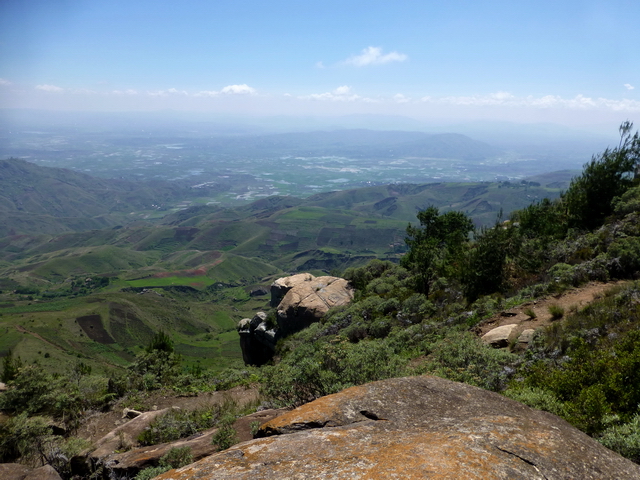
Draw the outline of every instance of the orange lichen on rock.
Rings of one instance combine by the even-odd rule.
[[[640,478],[640,466],[608,450],[558,417],[528,407],[491,392],[434,377],[426,376],[386,380],[356,387],[317,400],[264,424],[259,434],[267,437],[245,442],[186,467],[166,473],[157,478],[164,480],[287,478],[336,479],[587,479]]]

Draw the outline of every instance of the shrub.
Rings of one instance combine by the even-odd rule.
[[[548,310],[551,315],[553,320],[556,320],[562,318],[565,312],[563,308],[561,306],[554,304],[550,305],[549,304]]]
[[[183,466],[187,465],[193,462],[193,456],[190,447],[187,446],[183,447],[175,447],[170,449],[160,460],[160,466],[168,466],[172,468],[179,468]]]
[[[452,333],[445,338],[433,344],[428,359],[427,370],[439,376],[455,381],[463,382],[490,390],[498,391],[503,390],[512,370],[511,366],[516,358],[512,353],[490,347],[481,342],[476,336],[468,332]]]
[[[529,307],[525,309],[524,308],[524,312],[529,318],[534,319],[537,317],[537,316],[534,310],[530,307]]]
[[[553,392],[542,388],[524,386],[517,388],[510,387],[503,393],[507,397],[525,404],[533,408],[543,410],[562,417],[566,415],[566,410],[564,404],[556,396]]]
[[[255,422],[251,422],[250,427],[251,434],[254,439],[260,429],[261,423],[262,422],[257,421],[253,421]]]
[[[150,480],[163,473],[171,469],[179,468],[193,462],[193,456],[189,447],[173,447],[159,460],[159,465],[155,467],[149,467],[142,470],[137,474],[134,480]]]
[[[624,424],[611,426],[605,429],[600,436],[596,438],[599,441],[606,447],[635,462],[640,464],[640,415],[636,414],[629,422]]]
[[[226,414],[231,414],[235,411],[236,407],[234,402],[229,402],[222,405],[212,405],[188,411],[178,410],[172,410],[158,417],[139,435],[138,440],[142,445],[151,445],[173,441],[192,435],[200,431],[216,426]]]
[[[222,417],[222,418],[218,424],[218,430],[212,437],[212,444],[217,446],[217,450],[220,451],[225,450],[238,442],[236,430],[232,426],[236,419],[235,415],[227,414]]]
[[[263,367],[264,377],[262,392],[266,397],[280,405],[299,405],[328,394],[335,393],[348,387],[376,380],[398,376],[403,372],[406,359],[400,358],[384,340],[374,340],[368,339],[355,344],[345,340],[329,342],[323,339],[310,343],[304,343],[288,353],[278,365]]]

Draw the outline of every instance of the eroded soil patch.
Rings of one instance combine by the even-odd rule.
[[[104,328],[100,314],[95,314],[93,315],[88,315],[76,318],[76,320],[87,336],[92,340],[102,344],[112,344],[116,342]]]

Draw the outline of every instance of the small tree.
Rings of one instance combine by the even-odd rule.
[[[607,148],[603,153],[593,157],[591,161],[585,165],[582,174],[572,180],[569,188],[562,198],[568,217],[570,227],[591,230],[600,226],[613,211],[612,200],[621,195],[633,185],[633,177],[640,163],[640,137],[637,131],[634,135],[630,134],[633,127],[632,122],[627,121],[622,123],[619,129],[621,138],[618,147],[611,149]]]
[[[153,389],[168,381],[179,373],[179,367],[182,360],[181,356],[174,352],[173,340],[163,331],[159,331],[152,339],[144,351],[138,354],[133,364],[128,368],[142,376],[143,387],[147,389]]]
[[[450,276],[457,268],[456,262],[460,257],[469,234],[473,229],[473,223],[464,213],[453,211],[440,215],[436,207],[431,206],[425,210],[419,212],[417,216],[421,227],[408,226],[406,231],[407,235],[405,241],[410,249],[402,259],[402,265],[413,273],[416,279],[416,290],[428,296],[432,282],[440,276]]]
[[[14,357],[12,350],[9,350],[8,354],[4,357],[3,362],[3,369],[0,378],[1,382],[7,383],[15,379],[18,373],[19,367],[21,369],[22,363],[19,357]]]
[[[509,257],[517,253],[519,243],[516,234],[517,230],[510,226],[504,226],[499,222],[492,228],[483,228],[476,239],[475,247],[469,251],[464,263],[462,277],[463,288],[468,301],[473,302],[480,296],[502,291],[506,284],[508,274],[507,267]]]

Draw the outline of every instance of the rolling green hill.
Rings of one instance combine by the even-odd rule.
[[[360,266],[376,257],[397,261],[405,250],[404,240],[407,223],[415,221],[417,211],[434,204],[443,211],[463,210],[479,225],[493,224],[500,209],[509,212],[546,196],[555,198],[567,184],[572,172],[563,172],[521,182],[410,184],[379,186],[325,193],[302,199],[282,196],[268,197],[240,207],[199,206],[173,212],[154,222],[123,222],[128,209],[144,208],[152,197],[144,187],[131,198],[131,185],[124,183],[117,188],[110,182],[67,171],[33,166],[20,160],[2,161],[0,184],[8,186],[1,194],[0,216],[8,221],[0,232],[0,331],[0,352],[13,348],[25,359],[49,365],[66,364],[80,357],[103,369],[125,365],[158,328],[168,331],[188,363],[203,362],[208,366],[220,367],[239,362],[240,350],[234,327],[238,320],[268,306],[266,297],[252,297],[248,294],[258,286],[267,287],[275,277],[300,271],[320,273]],[[9,235],[13,224],[32,234]]]

